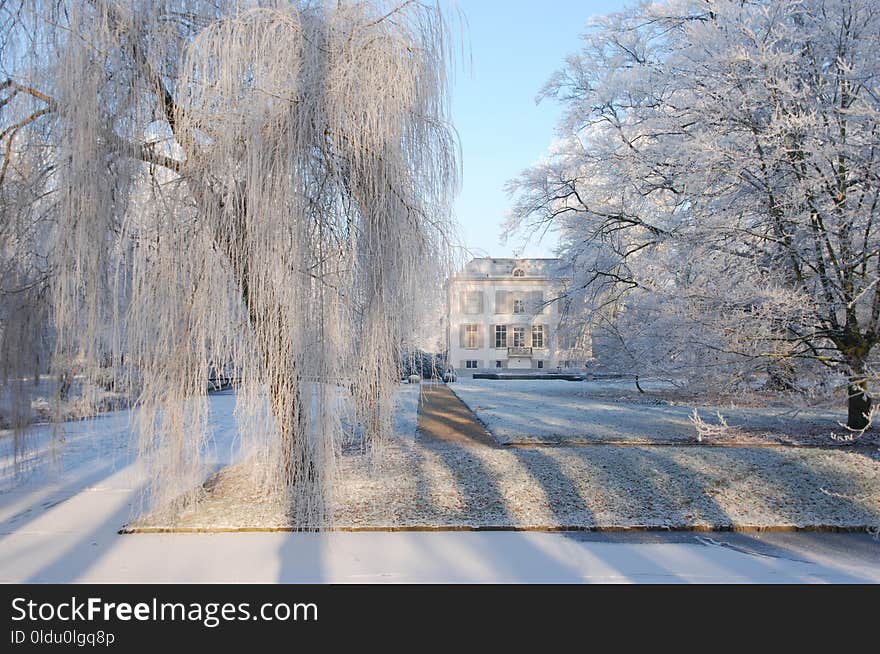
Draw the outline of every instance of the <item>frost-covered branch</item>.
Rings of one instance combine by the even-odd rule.
[[[39,67],[23,59],[15,78],[51,87],[56,108],[39,135],[54,160],[52,210],[53,319],[58,331],[60,356],[122,361],[137,393],[140,452],[152,475],[145,497],[150,506],[181,507],[196,501],[205,470],[206,417],[205,380],[217,369],[241,381],[237,395],[245,451],[263,476],[254,481],[268,499],[285,502],[295,523],[320,528],[342,436],[363,435],[363,447],[372,449],[389,432],[400,347],[409,339],[409,308],[423,301],[450,261],[451,197],[457,186],[457,150],[448,117],[447,60],[451,36],[442,11],[432,4],[375,0],[261,3],[203,0],[143,4],[126,0],[46,0],[27,16],[40,52]]]
[[[880,54],[870,44],[880,35],[880,14],[858,0],[780,2],[715,2],[706,20],[690,20],[692,14],[706,15],[703,1],[649,3],[596,21],[582,48],[541,92],[565,105],[559,139],[545,159],[510,183],[515,202],[507,234],[526,233],[552,225],[561,235],[561,253],[570,268],[570,294],[596,331],[598,345],[607,340],[606,364],[623,365],[636,351],[645,368],[666,374],[673,369],[695,386],[767,383],[795,388],[794,378],[848,377],[850,427],[862,428],[870,402],[868,367],[877,342],[880,317],[880,233],[877,228],[880,197],[880,106],[868,87],[880,68]],[[628,342],[620,349],[618,335]]]

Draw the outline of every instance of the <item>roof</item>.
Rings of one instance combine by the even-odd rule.
[[[458,278],[473,278],[504,277],[513,276],[515,270],[522,270],[525,278],[560,278],[564,276],[560,259],[551,258],[526,258],[522,259],[510,258],[475,258],[466,264],[463,270],[454,276]]]

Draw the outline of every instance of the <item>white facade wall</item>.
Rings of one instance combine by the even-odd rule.
[[[558,261],[529,259],[475,259],[468,264],[463,272],[452,277],[447,285],[448,327],[447,337],[449,361],[459,374],[515,369],[555,371],[565,363],[557,334],[560,316],[558,303],[552,301],[562,291],[564,280],[554,275]],[[543,337],[533,338],[534,326],[540,327]],[[477,361],[477,368],[467,368],[467,361]],[[496,325],[506,328],[501,335],[496,334]],[[524,342],[516,341],[517,336],[524,336]],[[518,345],[524,350],[510,350]],[[497,339],[506,332],[506,338]]]

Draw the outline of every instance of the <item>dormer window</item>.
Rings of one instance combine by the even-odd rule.
[[[514,270],[513,275],[515,277],[520,278],[525,277],[525,273],[523,269],[519,268],[518,268]]]

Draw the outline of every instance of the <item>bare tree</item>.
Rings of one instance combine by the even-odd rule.
[[[863,0],[802,1],[789,3],[679,0],[638,7],[598,20],[584,38],[585,46],[547,86],[544,95],[558,97],[567,107],[557,151],[511,185],[518,199],[510,229],[529,229],[552,223],[562,230],[564,252],[578,276],[574,293],[588,289],[605,318],[641,314],[651,304],[681,329],[687,349],[703,367],[721,361],[726,371],[760,362],[779,380],[787,376],[792,365],[823,366],[848,377],[850,428],[864,429],[871,411],[869,358],[880,335],[880,239],[878,235],[878,131],[878,92],[880,13],[875,3]],[[655,341],[680,335],[657,333]]]
[[[0,422],[20,429],[31,422],[31,394],[26,387],[38,383],[41,375],[47,371],[50,354],[50,289],[51,267],[48,241],[52,225],[51,203],[46,200],[44,189],[53,168],[44,150],[33,146],[41,143],[40,134],[27,129],[46,113],[33,105],[40,102],[34,90],[8,80],[0,84],[0,117],[11,116],[0,124]],[[0,45],[0,55],[5,48],[5,39]]]

